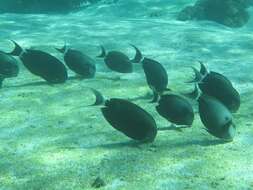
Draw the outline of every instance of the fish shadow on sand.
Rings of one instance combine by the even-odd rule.
[[[228,143],[227,141],[222,141],[219,139],[203,139],[197,140],[199,139],[195,139],[191,140],[179,142],[170,141],[166,140],[166,142],[158,143],[148,143],[131,140],[128,141],[111,143],[97,145],[86,147],[75,147],[78,148],[91,149],[95,148],[114,149],[118,149],[126,147],[127,148],[141,148],[145,149],[145,147],[149,147],[155,145],[157,148],[157,150],[166,148],[167,149],[172,149],[190,146],[195,146],[197,145],[205,147],[212,146],[220,145]]]
[[[197,139],[193,139],[193,140],[190,141],[192,142],[185,142],[187,143],[185,144],[190,143],[193,145],[198,145],[206,147],[211,146],[213,146],[225,144],[229,143],[230,142],[219,139],[200,139],[202,140]]]
[[[116,149],[124,147],[127,147],[138,148],[140,144],[141,145],[145,143],[136,141],[133,140],[128,140],[130,141],[121,142],[111,143],[98,145],[98,147],[108,149]]]
[[[140,148],[140,145],[146,144],[145,143],[132,140],[128,140],[130,141],[119,142],[102,144],[97,144],[85,146],[66,146],[63,148],[72,149],[93,149],[97,148],[112,149],[120,149],[125,147],[128,148]]]
[[[132,140],[124,142],[111,143],[98,145],[97,147],[99,147],[109,149],[115,149],[125,147],[139,148],[146,145],[149,146],[153,144],[156,146],[158,150],[166,147],[167,148],[177,148],[191,146],[195,146],[197,145],[205,147],[221,145],[229,143],[228,141],[224,141],[219,139],[195,139],[187,140],[179,142],[176,142],[172,139],[171,141],[167,140],[165,141],[167,142],[162,142],[162,144],[158,143],[152,143],[148,144],[143,142],[140,142]]]
[[[46,81],[37,81],[35,82],[31,82],[23,84],[16,85],[12,85],[4,86],[4,88],[15,88],[24,87],[37,86],[41,86],[45,85],[49,86],[53,86],[65,84],[66,83],[58,84],[51,84]],[[68,81],[79,80],[86,80],[91,78],[86,78],[78,76],[72,76],[68,78]]]
[[[44,85],[53,86],[48,83],[49,82],[43,81],[37,81],[35,82],[31,82],[23,84],[17,85],[11,85],[3,87],[5,88],[17,88],[22,87],[37,86],[43,86]]]
[[[180,141],[175,142],[173,139],[170,141],[167,140],[156,146],[161,149],[166,148],[167,150],[167,148],[171,149],[187,147],[201,146],[204,147],[215,146],[222,145],[230,142],[226,141],[223,141],[219,139],[193,139],[182,141],[178,142]]]
[[[83,80],[94,79],[96,78],[87,77],[76,75],[77,76],[72,76],[68,77],[68,81],[79,80]]]

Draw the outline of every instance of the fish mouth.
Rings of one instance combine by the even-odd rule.
[[[231,121],[227,122],[223,127],[224,127],[224,133],[222,134],[222,138],[227,141],[233,141],[233,139],[236,133],[236,128],[233,122]]]

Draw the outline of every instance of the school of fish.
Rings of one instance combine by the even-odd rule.
[[[133,72],[133,64],[140,64],[144,72],[147,84],[153,93],[153,99],[150,101],[154,106],[159,115],[171,123],[170,129],[181,129],[191,127],[194,121],[195,113],[193,108],[192,101],[196,101],[198,105],[198,113],[205,130],[210,134],[220,139],[228,142],[232,141],[236,133],[236,126],[232,115],[239,110],[240,104],[240,95],[229,79],[220,73],[213,71],[208,71],[204,64],[200,61],[200,70],[192,68],[195,74],[195,78],[187,83],[194,84],[194,91],[183,94],[176,92],[168,87],[168,76],[165,67],[157,61],[143,56],[140,50],[135,45],[129,44],[136,51],[134,59],[130,59],[127,55],[120,51],[113,50],[107,52],[103,45],[101,47],[102,53],[96,57],[103,59],[106,66],[113,72],[128,74]],[[54,48],[63,54],[64,63],[51,54],[40,50],[28,49],[23,48],[17,42],[12,41],[15,46],[12,52],[8,52],[0,51],[0,88],[4,88],[3,81],[8,78],[17,77],[19,73],[19,68],[17,62],[14,56],[18,57],[29,72],[41,78],[50,84],[64,83],[68,78],[67,68],[73,71],[79,76],[83,78],[94,78],[96,73],[96,61],[91,57],[78,50],[69,48],[65,45],[61,48]],[[96,100],[93,106],[100,106],[102,114],[107,122],[114,128],[132,139],[143,142],[154,142],[158,131],[165,129],[157,127],[155,120],[152,115],[142,108],[129,100],[118,98],[105,99],[100,91],[91,88],[89,89],[96,95]]]

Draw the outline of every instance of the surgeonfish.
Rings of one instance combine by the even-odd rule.
[[[7,54],[14,56],[19,56],[20,59],[26,68],[33,74],[39,76],[48,82],[53,84],[56,83],[64,83],[67,79],[68,77],[67,70],[63,63],[55,57],[43,51],[30,49],[22,49],[15,41],[11,41],[14,43],[15,47],[13,51]]]
[[[133,63],[136,63],[141,61],[142,57],[141,53],[136,46],[132,45],[131,46],[135,48],[136,53],[134,58],[131,61],[128,56],[123,53],[119,51],[112,51],[106,52],[105,48],[102,45],[101,47],[102,53],[98,56],[96,57],[104,58],[104,61],[108,68],[114,71],[121,73],[132,73],[133,71]]]
[[[87,78],[93,78],[95,75],[96,69],[95,60],[92,59],[92,58],[85,54],[80,51],[73,49],[67,48],[67,47],[65,44],[64,47],[55,49],[64,54],[64,60],[69,69],[70,69],[82,77]]]

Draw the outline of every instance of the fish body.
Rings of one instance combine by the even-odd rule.
[[[104,58],[104,61],[108,68],[114,71],[121,73],[132,73],[133,71],[133,63],[139,63],[142,59],[142,55],[139,49],[135,46],[131,44],[130,44],[135,50],[136,51],[135,56],[133,59],[129,59],[129,57],[125,54],[119,51],[109,51],[108,54],[103,46],[101,46],[102,53],[98,56],[96,57]]]
[[[19,71],[19,69],[18,64],[16,59],[9,55],[5,53],[0,51],[0,75],[5,77],[6,78],[16,77],[18,75]]]
[[[240,105],[240,95],[229,80],[224,76],[223,75],[212,71],[206,75],[198,84],[198,85],[200,89],[203,93],[216,98],[226,106],[231,112],[235,112],[239,109]]]
[[[231,140],[234,138],[236,130],[235,126],[233,123],[233,118],[231,113],[226,106],[225,106],[217,99],[213,97],[206,95],[202,94],[199,98],[198,100],[199,106],[199,112],[200,118],[206,129],[209,133],[218,138],[224,139],[227,140]]]
[[[105,106],[101,108],[102,113],[105,118],[114,128],[123,133],[127,136],[135,140],[143,141],[146,142],[150,142],[154,141],[155,138],[157,133],[157,128],[156,123],[152,116],[142,108],[131,102],[123,99],[113,98],[111,99],[110,99],[105,102]]]
[[[133,71],[133,67],[132,63],[128,57],[124,53],[117,51],[110,51],[106,56],[104,59],[105,64],[112,70],[121,73],[132,73]]]
[[[141,63],[145,74],[147,84],[153,92],[154,96],[152,101],[150,102],[157,102],[158,98],[159,98],[159,94],[161,94],[165,91],[169,89],[167,89],[168,81],[168,76],[166,71],[164,67],[158,62],[152,59],[146,58],[144,58]]]
[[[192,106],[188,101],[188,100],[183,97],[179,95],[173,94],[165,94],[167,95],[162,95],[156,107],[157,112],[163,117],[167,119],[170,122],[177,125],[182,125],[191,126],[193,122],[194,118],[194,112]]]
[[[18,61],[14,58],[12,56],[0,51],[0,88],[2,85],[2,81],[6,78],[8,78],[17,77],[19,72],[19,68],[17,62]]]
[[[73,49],[67,48],[66,45],[64,47],[60,49],[56,48],[58,51],[64,54],[64,60],[69,69],[70,69],[76,73],[77,74],[85,78],[93,78],[95,75],[96,71],[96,67],[95,62],[92,58],[85,54],[80,51]]]
[[[39,76],[45,80],[50,83],[64,83],[67,79],[68,78],[67,71],[65,67],[60,60],[59,60],[53,56],[45,52],[38,50],[26,50],[26,52],[22,54],[20,58],[26,68],[33,74]]]
[[[16,42],[14,42],[15,46],[15,48],[10,54],[14,56],[19,56],[20,59],[26,68],[33,74],[39,76],[48,82],[53,84],[56,83],[64,83],[67,79],[68,77],[67,70],[63,63],[55,57],[43,51],[30,49],[23,50]]]
[[[158,62],[154,60],[148,58],[144,58],[142,62],[142,66],[145,74],[147,83],[151,89],[159,93],[164,91],[167,89],[168,81],[168,76],[166,71],[164,67]]]

